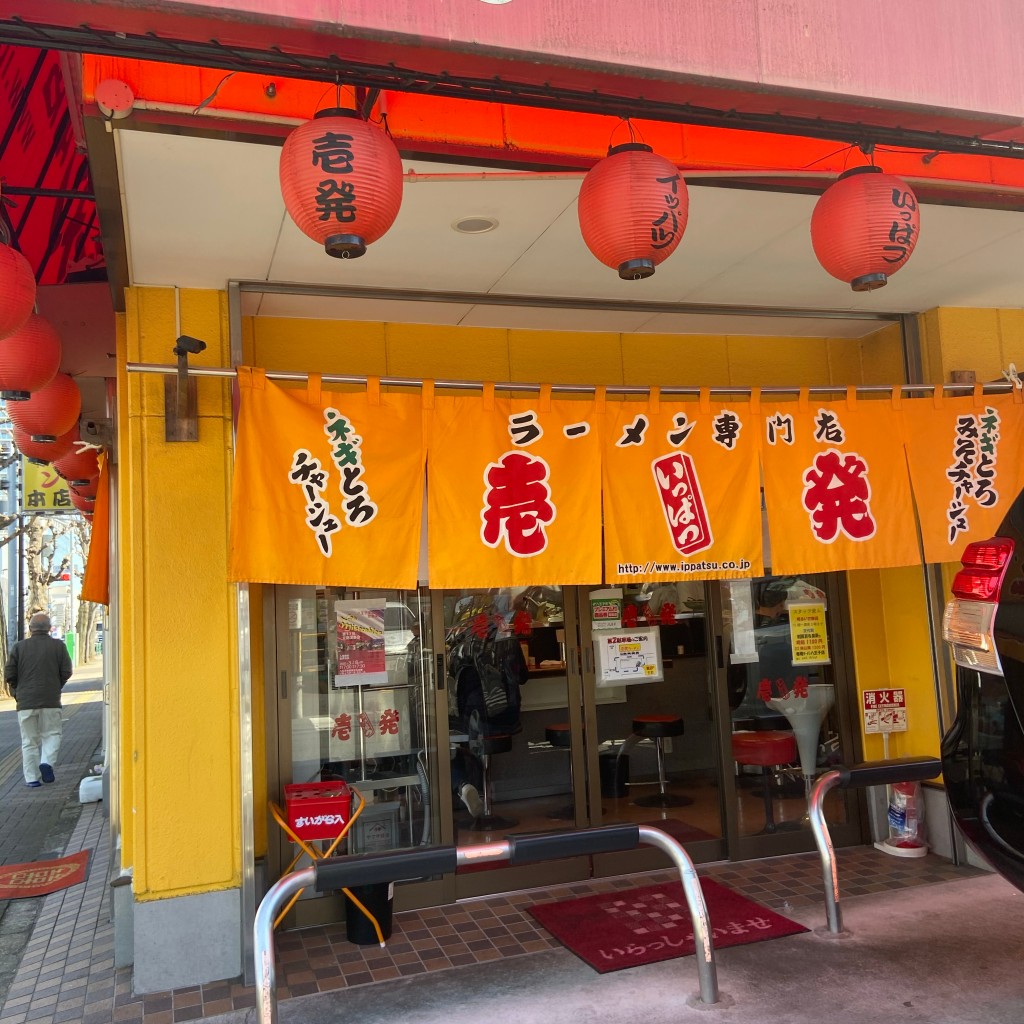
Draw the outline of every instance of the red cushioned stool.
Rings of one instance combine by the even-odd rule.
[[[654,739],[656,749],[658,772],[659,793],[655,796],[640,798],[632,801],[636,806],[655,807],[679,807],[693,804],[692,798],[667,793],[666,788],[667,783],[664,760],[663,738],[682,736],[684,732],[684,722],[681,717],[670,715],[651,714],[635,716],[632,726],[633,733],[642,737]]]
[[[732,733],[732,753],[735,761],[740,764],[761,766],[764,777],[763,792],[766,824],[761,833],[775,833],[778,827],[774,819],[771,789],[771,768],[793,762],[798,758],[796,739],[792,731],[772,730],[768,731],[740,731]]]

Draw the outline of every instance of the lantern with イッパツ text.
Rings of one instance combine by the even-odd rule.
[[[584,241],[597,260],[616,270],[623,280],[643,279],[654,274],[656,266],[665,260],[677,247],[685,230],[688,216],[688,191],[676,166],[643,143],[630,143],[610,148],[607,157],[591,168],[582,182],[578,203],[579,224]]]

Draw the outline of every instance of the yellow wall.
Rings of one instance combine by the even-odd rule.
[[[165,442],[163,376],[125,373],[120,362],[121,419],[119,425],[122,537],[121,584],[123,720],[126,746],[121,791],[125,863],[133,868],[135,898],[142,900],[237,886],[240,880],[237,649],[233,587],[226,582],[231,441],[230,387],[224,379],[199,380],[199,442]],[[172,363],[176,329],[174,290],[130,289],[127,296],[125,359],[151,363]],[[214,292],[180,292],[180,332],[204,339],[208,350],[189,359],[196,365],[230,364],[225,295]]]
[[[125,864],[133,866],[136,898],[145,899],[236,886],[240,880],[236,625],[233,588],[226,581],[231,454],[231,390],[225,381],[201,377],[199,442],[165,442],[162,376],[124,373],[124,361],[171,363],[175,332],[175,293],[170,289],[129,290],[123,349],[119,351],[123,638],[122,777]],[[243,322],[245,361],[270,369],[443,378],[544,381],[557,383],[744,385],[889,384],[903,380],[899,327],[887,327],[861,339],[591,334],[262,318]],[[858,676],[866,688],[900,682],[924,708],[931,683],[920,569],[857,574],[850,584]],[[208,349],[189,361],[200,366],[230,364],[225,295],[214,292],[180,292],[180,331],[206,340]],[[263,690],[261,588],[251,587],[256,852],[266,849],[266,761]],[[932,723],[920,746],[902,752],[925,752],[936,732]]]
[[[890,735],[889,757],[938,755],[940,736],[923,570],[921,565],[883,570],[863,570],[846,573],[851,610],[851,643],[858,694],[869,689],[904,688],[907,707],[908,730]],[[863,718],[859,701],[857,712],[862,735],[864,760],[877,760],[883,757],[883,738],[879,735],[863,734]]]
[[[942,307],[930,311],[919,318],[925,382],[933,384],[951,383],[950,374],[956,370],[974,370],[980,382],[1001,380],[1001,372],[1013,361],[1020,367],[1024,361],[1024,309],[977,309]]]
[[[898,324],[860,339],[791,338],[562,332],[351,322],[331,322],[285,318],[259,318],[244,321],[246,362],[271,370],[479,380],[593,384],[745,386],[891,383],[902,380],[902,359]]]

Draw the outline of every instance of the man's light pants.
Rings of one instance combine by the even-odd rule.
[[[45,708],[17,712],[22,740],[23,774],[26,783],[41,780],[39,765],[45,763],[52,766],[56,764],[62,738],[62,708]]]

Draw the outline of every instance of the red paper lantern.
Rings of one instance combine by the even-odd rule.
[[[598,260],[617,271],[623,280],[643,279],[654,274],[656,266],[666,259],[677,247],[685,230],[688,214],[688,191],[676,165],[652,151],[651,147],[636,142],[609,148],[607,157],[590,169],[582,183],[578,203],[580,229],[586,245]]]
[[[12,422],[36,440],[48,439],[53,440],[72,429],[77,422],[81,411],[81,397],[78,387],[70,376],[64,373],[58,373],[49,384],[32,394],[27,400],[8,404],[7,411]]]
[[[54,462],[70,454],[73,450],[74,443],[79,439],[79,432],[76,424],[71,430],[52,441],[37,441],[15,425],[12,432],[15,446],[21,454],[33,462],[45,464]]]
[[[70,500],[76,509],[84,513],[92,514],[94,510],[94,499],[86,498],[71,491],[70,494]]]
[[[36,299],[36,280],[31,266],[23,255],[8,245],[0,244],[0,339],[19,330],[32,312]]]
[[[0,398],[9,401],[22,401],[28,399],[31,393],[39,390],[51,381],[58,372],[62,356],[62,347],[60,337],[50,323],[40,315],[31,313],[22,327],[7,337],[0,340]]]
[[[74,450],[54,462],[54,467],[60,476],[66,480],[73,486],[85,486],[99,475],[98,450],[94,448],[88,448],[82,451]]]
[[[340,258],[356,258],[364,254],[367,246],[383,236],[395,220],[402,200],[403,172],[398,150],[384,131],[364,121],[356,110],[332,108],[319,111],[314,118],[293,130],[284,143],[279,166],[281,190],[289,215],[304,234],[322,244],[329,255]]]
[[[853,168],[840,176],[817,201],[810,223],[811,239],[816,257],[829,274],[850,284],[854,291],[868,291],[884,286],[889,277],[907,262],[917,243],[919,232],[919,207],[915,194],[904,181],[873,166]]]
[[[82,485],[72,485],[70,489],[72,494],[91,501],[95,500],[98,489],[98,475]]]

